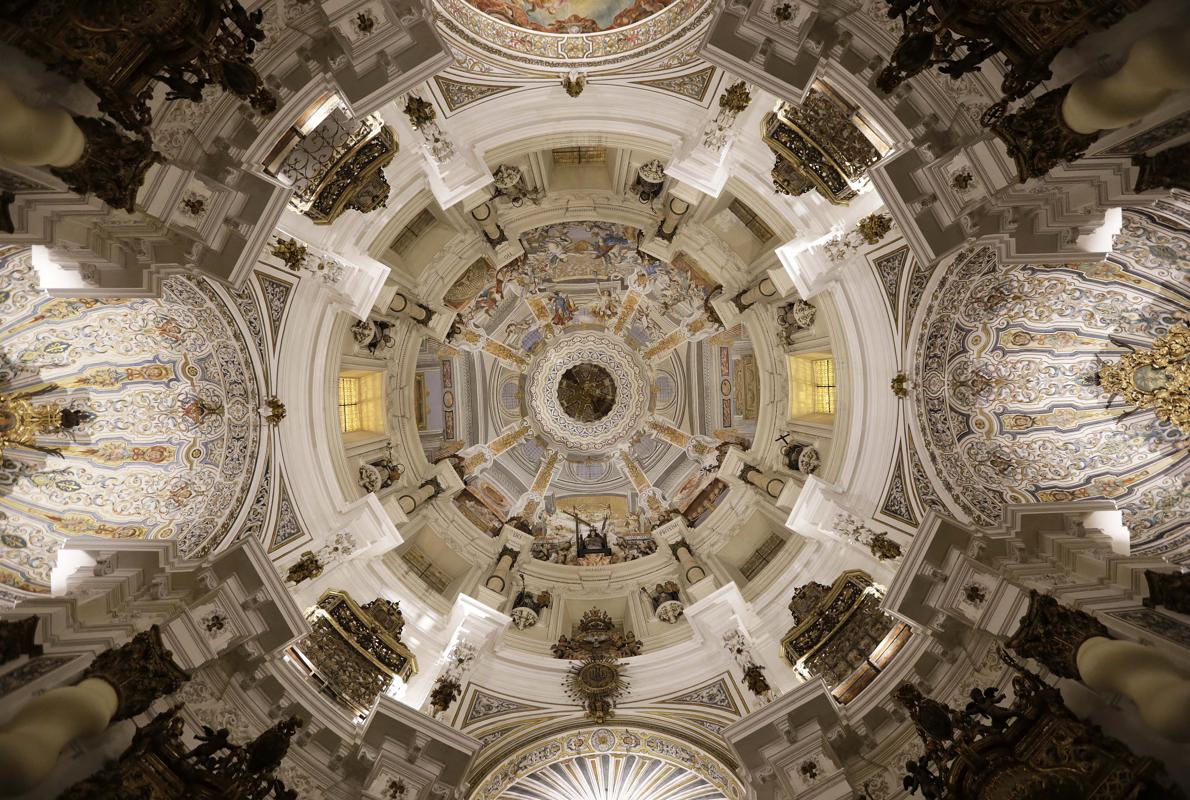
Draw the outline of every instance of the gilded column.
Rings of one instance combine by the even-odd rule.
[[[681,221],[691,208],[691,204],[671,193],[666,199],[662,218],[657,231],[657,236],[667,242],[672,242]]]
[[[23,102],[4,81],[0,80],[0,158],[23,164],[68,167],[82,159],[86,141],[82,130],[69,113],[62,108],[35,108]]]
[[[398,495],[397,501],[401,509],[406,515],[410,515],[416,510],[431,500],[442,491],[442,486],[436,478],[432,478],[413,488],[409,489]]]
[[[63,748],[78,737],[101,734],[113,722],[129,719],[148,710],[154,700],[176,691],[190,676],[172,661],[172,654],[164,647],[158,626],[154,626],[120,647],[98,654],[77,685],[53,689],[31,700],[0,728],[0,794],[15,795],[29,791],[44,779],[53,769]]]
[[[485,586],[492,591],[503,594],[507,587],[507,581],[512,567],[516,562],[519,555],[519,551],[505,544],[498,555],[495,568],[485,581]]]
[[[1141,719],[1160,735],[1178,742],[1190,741],[1190,681],[1154,647],[1112,638],[1107,628],[1096,618],[1084,612],[1061,605],[1051,596],[1031,590],[1029,608],[1018,629],[1006,645],[1021,656],[1035,659],[1057,676],[1081,681],[1096,691],[1123,694],[1135,703]]]
[[[788,478],[773,472],[766,472],[746,464],[739,474],[741,478],[759,489],[767,496],[775,500],[781,495]]]
[[[732,300],[741,311],[759,302],[772,301],[780,298],[780,292],[772,280],[767,275],[753,286],[736,295]]]
[[[496,247],[507,241],[507,237],[502,227],[499,225],[495,206],[490,200],[471,208],[469,212],[471,216],[479,225],[487,241],[492,247]]]

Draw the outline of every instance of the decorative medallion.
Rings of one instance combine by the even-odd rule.
[[[612,717],[616,700],[628,686],[622,674],[623,666],[612,658],[600,655],[595,655],[571,666],[566,685],[567,692],[574,699],[581,703],[587,716],[599,724]]]
[[[558,401],[564,412],[570,417],[580,422],[595,422],[605,417],[615,407],[617,390],[615,383],[610,374],[602,367],[596,364],[584,362],[571,367],[564,372],[558,385]]]
[[[580,331],[562,337],[542,352],[530,366],[526,392],[530,421],[545,439],[559,448],[586,452],[607,451],[624,442],[640,428],[648,411],[649,373],[643,362],[621,339],[600,332]]]
[[[1184,325],[1175,325],[1164,335],[1153,341],[1149,349],[1130,352],[1114,363],[1101,367],[1097,373],[1097,383],[1114,397],[1119,394],[1129,404],[1139,409],[1153,409],[1158,419],[1172,424],[1190,435],[1190,328]]]

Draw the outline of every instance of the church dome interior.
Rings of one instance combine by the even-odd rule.
[[[0,797],[173,800],[975,800],[1186,798],[1190,780],[1190,1],[1177,0],[219,0],[0,1]]]

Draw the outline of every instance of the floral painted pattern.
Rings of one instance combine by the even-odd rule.
[[[1093,379],[1099,367],[1133,348],[1142,350],[1176,323],[1190,319],[1190,230],[1182,210],[1168,204],[1145,210],[1127,210],[1113,251],[1104,262],[1054,265],[1001,264],[988,247],[962,252],[950,265],[929,302],[916,343],[914,389],[917,429],[942,485],[959,513],[984,526],[997,523],[1004,503],[1107,498],[1116,501],[1132,534],[1134,551],[1190,560],[1190,440],[1146,411],[1130,413],[1118,400],[1114,406]]]
[[[0,463],[0,584],[20,592],[46,592],[57,551],[70,536],[87,535],[120,538],[175,538],[186,556],[200,556],[217,546],[229,532],[247,498],[258,465],[261,439],[261,393],[242,317],[211,282],[174,276],[163,282],[161,299],[62,299],[40,292],[28,249],[0,251],[0,345],[10,362],[21,368],[8,390],[52,384],[58,387],[40,398],[86,409],[96,417],[74,432],[46,437],[63,454],[34,469]]]

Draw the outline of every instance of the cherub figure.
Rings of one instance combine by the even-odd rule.
[[[969,716],[979,716],[989,719],[992,727],[998,730],[1004,728],[1010,720],[1018,716],[1013,710],[999,706],[1006,696],[995,687],[988,687],[982,690],[973,687],[970,692],[971,700],[964,709]]]

